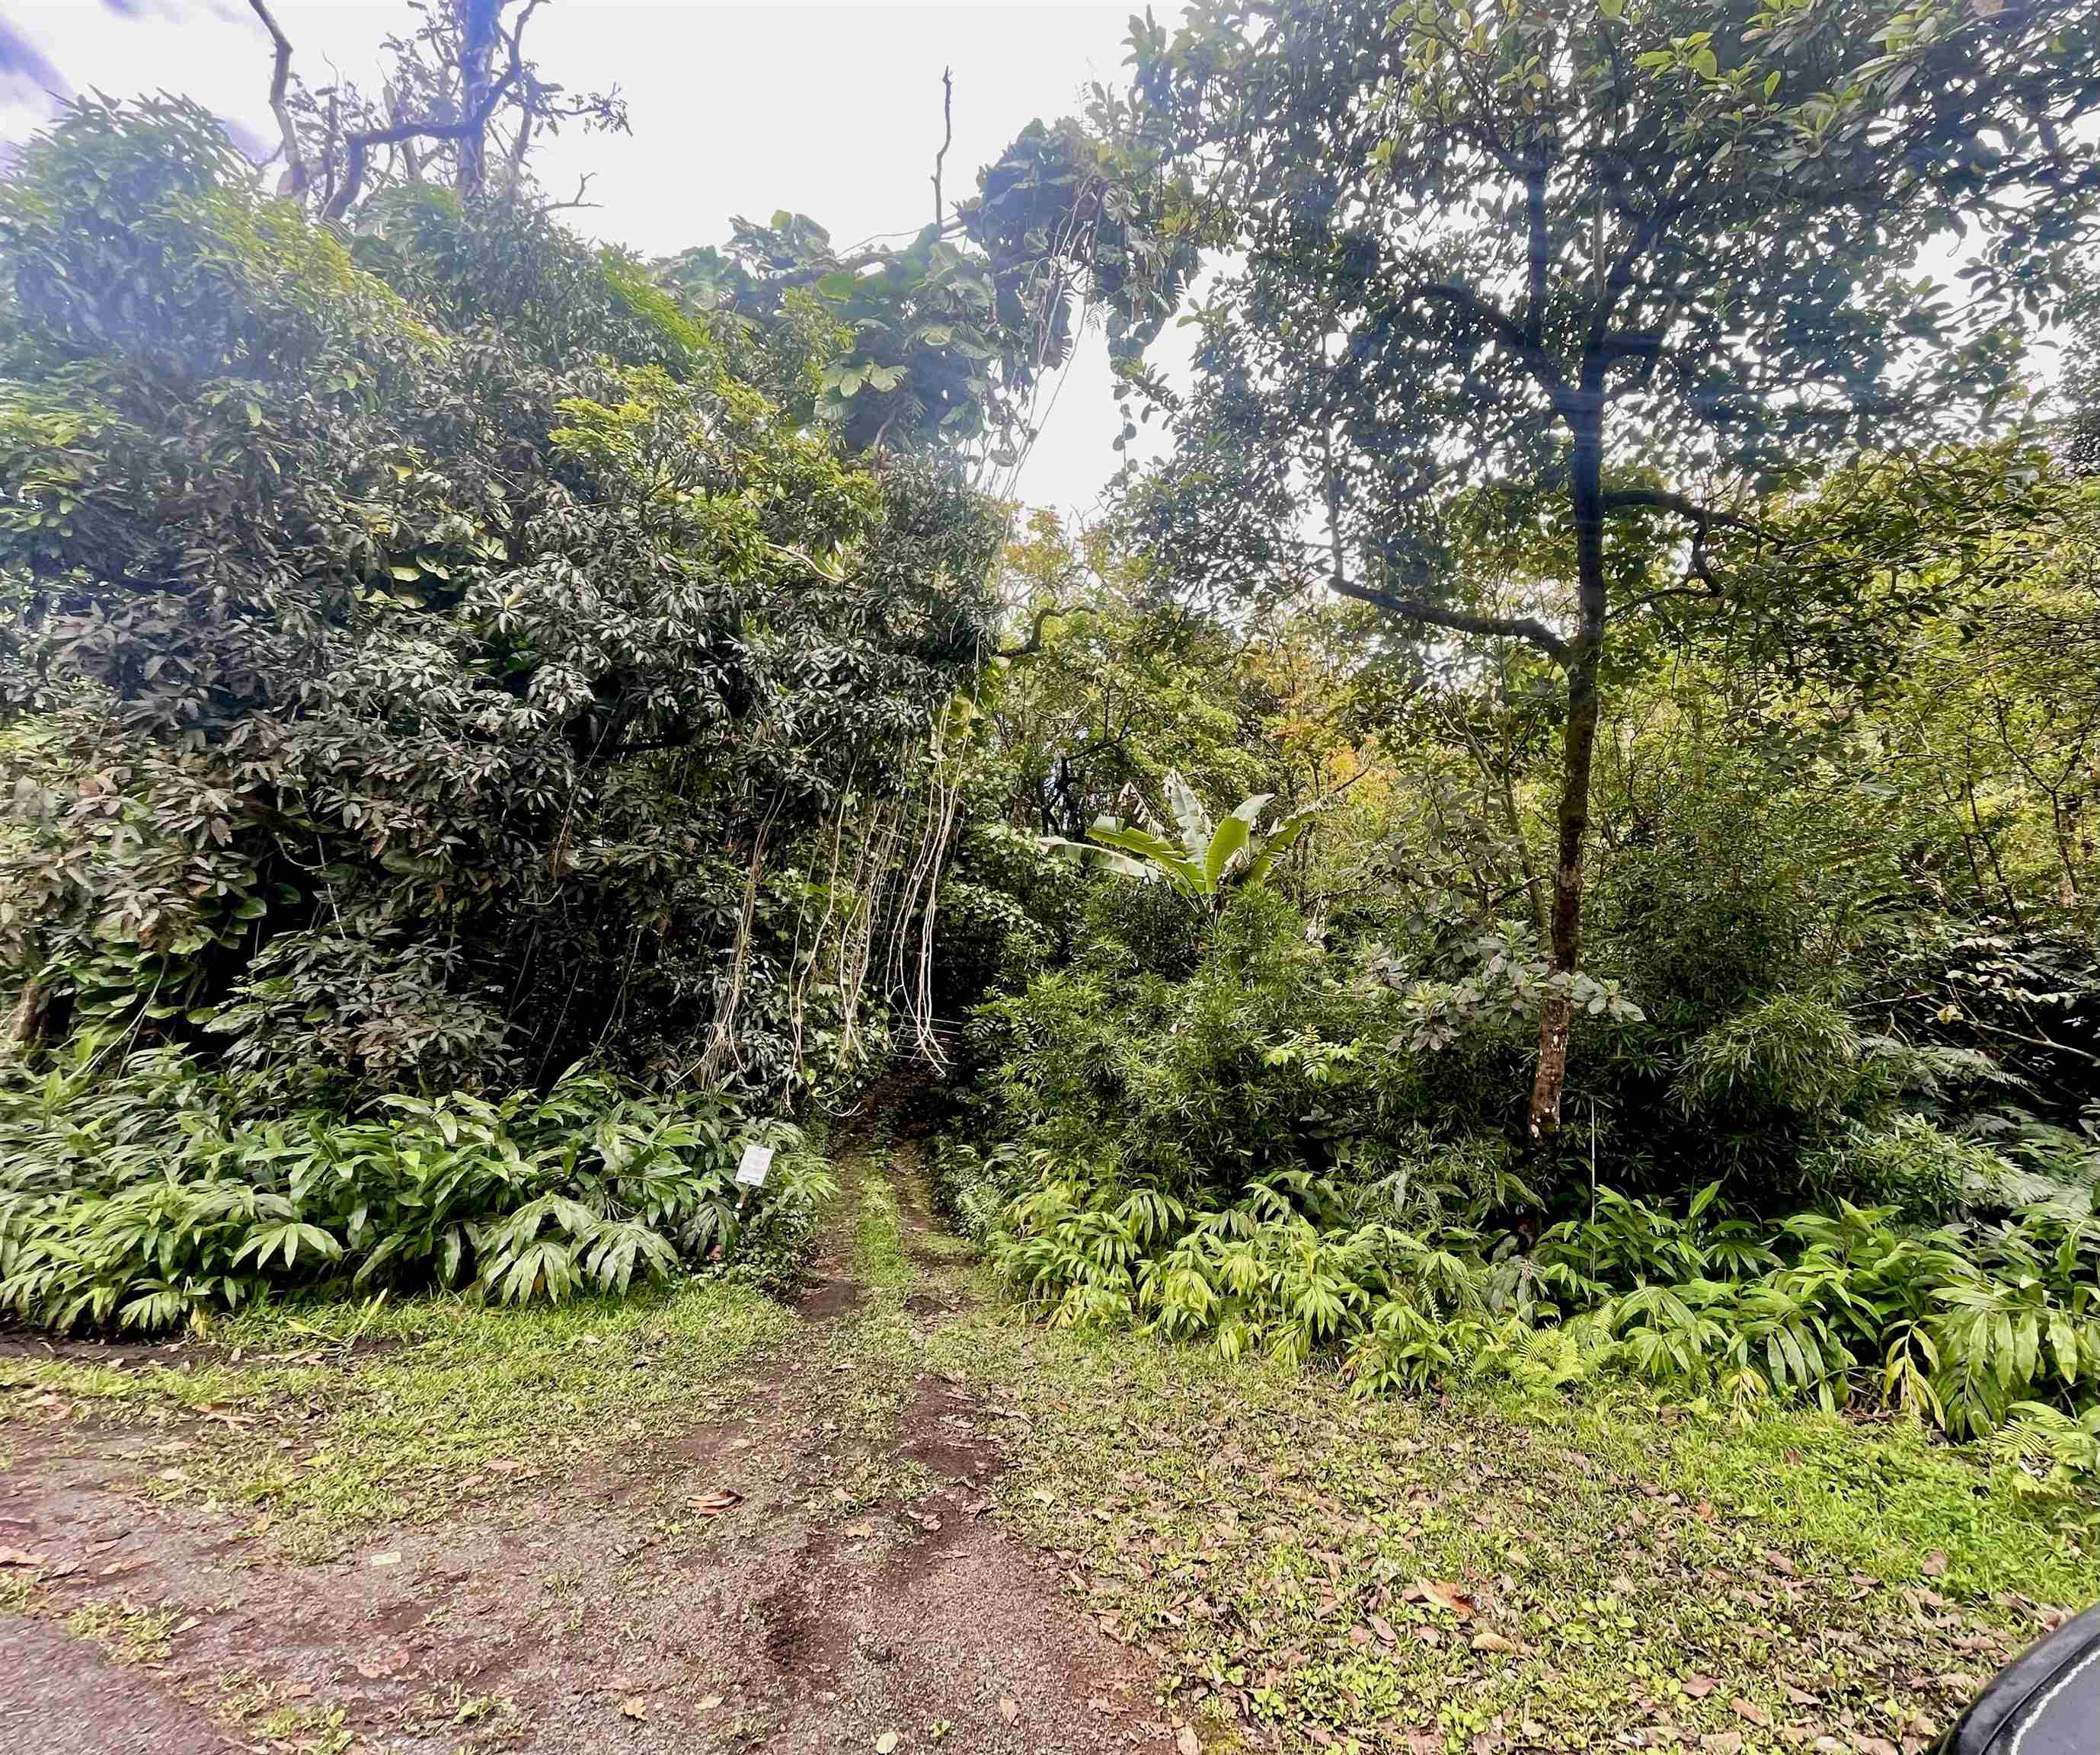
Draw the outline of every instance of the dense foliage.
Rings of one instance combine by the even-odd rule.
[[[717,1099],[657,1103],[586,1074],[565,1078],[545,1095],[390,1096],[357,1119],[320,1107],[285,1109],[261,1091],[165,1050],[140,1052],[111,1076],[87,1056],[0,1092],[0,1311],[53,1327],[163,1328],[201,1312],[238,1308],[278,1286],[362,1292],[457,1287],[499,1302],[559,1299],[585,1286],[619,1292],[686,1267],[732,1263],[770,1280],[790,1277],[831,1180],[790,1128],[773,1129],[784,1152],[755,1205],[734,1184],[743,1119]]]
[[[867,1065],[886,1039],[903,946],[929,914],[938,825],[924,793],[947,697],[976,660],[996,517],[938,461],[901,453],[849,458],[831,429],[797,418],[841,334],[814,304],[765,329],[690,315],[638,262],[584,245],[526,205],[414,184],[371,196],[351,237],[262,194],[214,120],[188,104],[89,102],[28,148],[0,193],[0,957],[16,993],[0,1089],[9,1134],[0,1297],[37,1321],[158,1325],[279,1284],[469,1284],[493,1296],[557,1295],[758,1247],[729,1216],[724,1166],[758,1105],[779,1111]],[[754,1205],[761,1237],[806,1228],[811,1180],[792,1175]],[[653,1105],[620,1087],[631,1078],[676,1093]]]
[[[1321,1350],[1366,1393],[1485,1373],[1542,1391],[1608,1374],[1744,1414],[1788,1400],[1916,1415],[2056,1487],[2100,1461],[2100,500],[2090,312],[2100,46],[2079,9],[1625,0],[1586,11],[1301,0],[1133,24],[1132,86],[1015,143],[929,226],[850,250],[791,211],[654,264],[584,243],[552,220],[526,161],[543,126],[624,123],[615,98],[565,99],[522,57],[523,7],[439,5],[393,53],[424,123],[389,141],[362,99],[330,121],[277,61],[288,168],[275,196],[193,105],[80,104],[0,183],[0,967],[15,999],[0,1071],[0,1312],[51,1325],[160,1327],[291,1288],[544,1299],[709,1266],[784,1277],[830,1185],[795,1130],[902,1051],[948,1077],[946,1197],[1032,1308],[1304,1362]],[[1089,310],[1106,325],[1122,391],[1171,441],[1083,531],[1002,502]],[[1209,251],[1185,382],[1144,364]],[[790,1147],[757,1197],[731,1184],[743,1142]],[[2053,388],[2028,344],[2060,319],[2073,338]],[[1953,251],[1961,297],[1921,279],[1921,255]]]
[[[781,1097],[850,1054],[839,981],[813,978],[818,859],[869,801],[915,796],[915,764],[955,678],[976,653],[982,560],[995,527],[980,505],[932,466],[887,456],[863,470],[783,413],[769,355],[690,320],[630,261],[589,250],[527,210],[420,187],[375,203],[352,243],[255,194],[213,121],[188,107],[86,105],[30,149],[0,199],[0,254],[11,275],[0,555],[10,613],[0,667],[11,810],[0,852],[0,955],[31,983],[46,1035],[81,1027],[188,1045],[319,1091],[435,1091],[541,1078],[590,1052],[647,1072],[693,1069]]]

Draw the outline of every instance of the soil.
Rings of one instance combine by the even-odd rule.
[[[1172,1727],[1154,1716],[1152,1676],[1069,1605],[1053,1558],[1030,1550],[1001,1528],[989,1488],[1005,1464],[990,1415],[958,1384],[909,1367],[893,1436],[871,1444],[845,1401],[856,1330],[871,1303],[850,1266],[858,1148],[849,1147],[838,1217],[819,1248],[797,1335],[758,1364],[741,1409],[542,1484],[445,1523],[368,1528],[351,1554],[326,1565],[293,1564],[234,1514],[170,1505],[143,1493],[153,1465],[123,1428],[39,1428],[0,1479],[0,1550],[43,1562],[33,1614],[0,1614],[0,1746],[18,1755],[195,1755],[267,1748],[444,1755],[464,1747],[525,1751],[873,1750],[893,1731],[898,1748],[1009,1754],[1171,1747]],[[920,1155],[907,1146],[889,1160],[911,1254],[924,1260],[907,1316],[915,1337],[970,1304],[970,1281],[937,1250]],[[743,1497],[715,1516],[697,1515],[694,1501],[727,1490]],[[854,1503],[851,1482],[888,1483],[872,1503]]]

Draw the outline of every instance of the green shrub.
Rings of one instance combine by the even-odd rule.
[[[1767,997],[1727,1017],[1695,1038],[1683,1053],[1674,1088],[1679,1103],[1688,1114],[1701,1111],[1813,1117],[1839,1111],[1860,1086],[1861,1047],[1858,1029],[1842,1007],[1805,995],[1780,994]]]
[[[17,1068],[0,1079],[0,1312],[51,1327],[166,1328],[210,1308],[235,1309],[276,1290],[450,1287],[506,1302],[558,1299],[586,1285],[612,1291],[710,1262],[765,1276],[790,1268],[832,1184],[791,1127],[767,1130],[785,1150],[761,1195],[741,1206],[733,1178],[742,1143],[757,1131],[718,1096],[652,1102],[590,1072],[572,1072],[545,1095],[389,1096],[354,1118],[319,1107],[265,1114],[269,1088],[208,1073],[173,1050],[139,1052],[107,1077],[85,1052],[38,1079]]]
[[[1604,1189],[1590,1216],[1551,1227],[1527,1250],[1517,1233],[1482,1227],[1479,1205],[1458,1221],[1419,1230],[1359,1216],[1361,1197],[1304,1171],[1273,1171],[1249,1180],[1234,1200],[1197,1204],[1121,1177],[1111,1166],[1041,1151],[1006,1159],[1004,1171],[1031,1179],[988,1233],[995,1265],[1038,1312],[1059,1325],[1127,1325],[1215,1346],[1229,1358],[1262,1349],[1295,1362],[1331,1348],[1361,1392],[1424,1388],[1462,1372],[1498,1374],[1538,1389],[1615,1372],[1685,1396],[1714,1396],[1743,1413],[1771,1402],[1891,1407],[1961,1437],[2021,1428],[2008,1442],[2074,1462],[2100,1390],[2100,1226],[2037,1208],[2002,1226],[1913,1230],[1886,1206],[1801,1214],[1771,1232],[1721,1211],[1715,1184],[1679,1216]],[[976,1160],[980,1189],[994,1180]]]
[[[1812,1153],[1804,1166],[1810,1183],[1859,1204],[1889,1206],[1907,1220],[1933,1224],[1952,1216],[1970,1201],[1988,1202],[2014,1175],[2011,1166],[1994,1150],[1947,1131],[1922,1116],[1898,1113],[1875,1128],[1855,1122],[1842,1135]]]

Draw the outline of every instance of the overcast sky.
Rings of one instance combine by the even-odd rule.
[[[932,158],[941,140],[940,73],[955,71],[955,139],[945,172],[950,199],[973,190],[975,174],[1030,117],[1075,112],[1088,82],[1118,80],[1130,5],[956,0],[948,4],[716,4],[708,0],[553,0],[534,16],[525,40],[544,77],[581,90],[619,85],[629,103],[632,137],[585,137],[571,131],[544,146],[536,161],[543,183],[565,194],[588,170],[598,209],[568,216],[577,228],[652,255],[726,238],[732,214],[762,218],[783,206],[809,213],[843,245],[930,218]],[[237,138],[263,152],[276,140],[267,98],[271,51],[245,0],[7,0],[0,17],[0,139],[21,139],[51,113],[50,90],[186,94],[228,119]],[[1117,427],[1102,341],[1092,334],[1075,361],[1019,486],[1023,498],[1064,511],[1089,507],[1119,458],[1110,448]],[[311,86],[342,74],[373,85],[379,39],[412,20],[402,0],[273,0],[273,11],[295,46],[295,68]],[[1169,20],[1180,10],[1171,0],[1154,10]]]

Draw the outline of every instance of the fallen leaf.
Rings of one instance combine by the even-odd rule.
[[[1428,1580],[1417,1580],[1409,1594],[1412,1598],[1427,1602],[1446,1610],[1462,1621],[1470,1618],[1475,1612],[1475,1602],[1454,1583]]]
[[[399,1550],[392,1550],[371,1555],[368,1564],[374,1568],[391,1567],[400,1563],[404,1556]]]
[[[876,1755],[893,1755],[899,1743],[899,1734],[893,1730],[884,1732],[876,1739],[873,1745]]]
[[[624,1701],[621,1709],[623,1715],[629,1719],[639,1722],[646,1720],[647,1714],[647,1705],[646,1700],[639,1696],[631,1696]]]
[[[1946,1573],[1949,1563],[1948,1557],[1943,1551],[1934,1550],[1927,1554],[1921,1563],[1921,1570],[1925,1576],[1937,1576]]]
[[[1714,1679],[1707,1676],[1696,1674],[1687,1678],[1683,1684],[1684,1692],[1693,1700],[1703,1699],[1711,1693],[1716,1686]]]
[[[1176,1743],[1179,1755],[1202,1755],[1202,1745],[1193,1727],[1185,1725],[1176,1732]]]
[[[1381,1642],[1389,1645],[1396,1643],[1396,1634],[1391,1623],[1381,1616],[1374,1613],[1370,1618],[1370,1626]]]
[[[1020,1710],[1017,1703],[1010,1697],[1002,1696],[998,1702],[999,1711],[1007,1723],[1012,1724],[1018,1719]]]
[[[522,1462],[509,1458],[495,1458],[483,1465],[488,1472],[503,1475],[514,1475],[521,1471],[524,1466]]]
[[[740,1491],[729,1488],[721,1488],[690,1501],[691,1508],[704,1516],[711,1518],[717,1516],[741,1503],[743,1497]]]
[[[1475,1652],[1493,1653],[1509,1652],[1515,1649],[1512,1643],[1507,1638],[1492,1631],[1485,1630],[1476,1634],[1469,1643]]]
[[[14,1547],[0,1547],[0,1566],[8,1566],[40,1568],[50,1563],[46,1557]]]
[[[718,1694],[710,1694],[701,1698],[697,1704],[696,1710],[704,1712],[714,1710],[722,1704],[722,1697]]]
[[[1731,1731],[1702,1735],[1700,1740],[1701,1747],[1710,1755],[1739,1755],[1745,1740],[1741,1733]]]
[[[1769,1713],[1746,1699],[1737,1697],[1732,1700],[1731,1709],[1736,1714],[1749,1722],[1761,1726],[1769,1726],[1771,1721]]]

